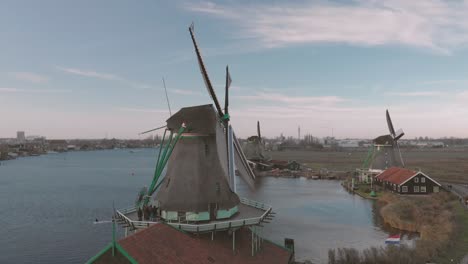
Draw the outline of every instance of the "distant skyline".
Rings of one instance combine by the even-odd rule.
[[[422,136],[435,137],[468,137],[468,1],[343,0],[327,1],[169,1],[90,0],[76,1],[6,1],[0,2],[0,28],[2,33],[0,71],[0,137],[16,137],[16,131],[25,131],[27,135],[42,135],[53,138],[139,138],[138,133],[164,124],[169,116],[162,83],[165,78],[173,113],[185,106],[211,103],[199,71],[188,30],[190,23],[195,21],[195,32],[211,79],[223,104],[224,98],[224,68],[229,65],[233,82],[230,94],[232,121],[238,135],[244,137],[255,134],[257,119],[261,122],[263,136],[272,137],[281,135],[297,137],[297,127],[301,126],[301,135],[310,134],[321,137],[334,135],[339,138],[371,138],[388,133],[384,111],[389,108],[395,127],[404,129],[406,139]]]

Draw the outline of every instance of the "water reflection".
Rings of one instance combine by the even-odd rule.
[[[95,218],[107,220],[112,212],[112,204],[119,208],[131,205],[141,187],[149,184],[152,178],[157,151],[153,149],[134,153],[122,150],[67,153],[27,158],[4,162],[0,168],[0,220],[0,236],[5,237],[0,242],[0,263],[83,263],[109,243],[111,236],[110,226],[92,224]],[[265,224],[263,235],[282,245],[284,237],[295,238],[296,251],[298,259],[309,259],[319,263],[326,262],[328,248],[351,247],[362,249],[372,246],[384,246],[385,239],[394,232],[382,225],[372,201],[347,193],[340,185],[339,181],[317,181],[300,178],[290,179],[269,177],[260,179],[256,190],[252,191],[238,179],[238,191],[241,195],[272,205],[277,215],[270,224]]]
[[[327,253],[329,248],[350,247],[364,249],[373,246],[384,246],[385,239],[391,234],[400,234],[401,232],[383,224],[382,220],[378,213],[379,207],[372,201],[348,193],[343,189],[338,181],[316,180],[309,180],[302,178],[291,179],[270,177],[260,178],[260,183],[254,192],[240,182],[238,185],[238,192],[242,195],[272,205],[277,214],[272,223],[266,225],[264,229],[265,236],[282,244],[284,237],[294,238],[296,245],[296,255],[300,260],[308,259],[320,263],[325,263],[328,257]],[[403,232],[405,241],[407,236]]]

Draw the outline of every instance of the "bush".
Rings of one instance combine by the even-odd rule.
[[[427,263],[425,262],[431,258],[425,254],[421,254],[416,250],[414,250],[403,245],[398,246],[379,247],[381,248],[373,247],[360,252],[352,248],[340,248],[336,250],[329,250],[328,253],[329,259],[328,263],[331,264],[392,264],[396,263],[403,264],[416,264]]]

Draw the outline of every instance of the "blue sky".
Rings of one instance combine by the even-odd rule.
[[[221,100],[223,100],[224,68],[229,65],[233,81],[231,91],[232,122],[238,134],[243,137],[254,134],[257,119],[262,123],[263,134],[270,137],[282,134],[296,136],[299,124],[302,132],[320,136],[331,135],[332,128],[336,137],[370,138],[386,133],[385,108],[390,110],[396,127],[405,129],[407,139],[419,136],[467,136],[468,126],[468,49],[468,1],[421,1],[392,0],[322,1],[104,1],[45,1],[1,1],[0,6],[0,113],[0,137],[13,137],[17,130],[50,138],[100,138],[104,137],[137,138],[137,133],[164,123],[168,115],[161,78],[165,77],[173,110],[184,106],[211,103],[200,74],[187,27],[194,21],[196,34],[209,74]]]

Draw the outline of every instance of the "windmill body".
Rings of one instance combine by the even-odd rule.
[[[229,185],[229,175],[227,161],[226,141],[223,126],[218,120],[212,105],[203,105],[183,108],[168,120],[168,129],[178,130],[182,122],[186,119],[187,132],[183,133],[173,151],[168,163],[166,175],[159,189],[152,199],[153,204],[158,205],[161,211],[161,217],[167,221],[184,220],[189,221],[204,221],[224,219],[229,218],[238,212],[238,207],[240,200],[237,194],[232,191]]]
[[[266,159],[264,155],[264,149],[262,141],[256,136],[252,136],[248,138],[247,139],[247,140],[243,146],[243,149],[246,156],[248,160],[256,162],[262,162],[266,161]]]

